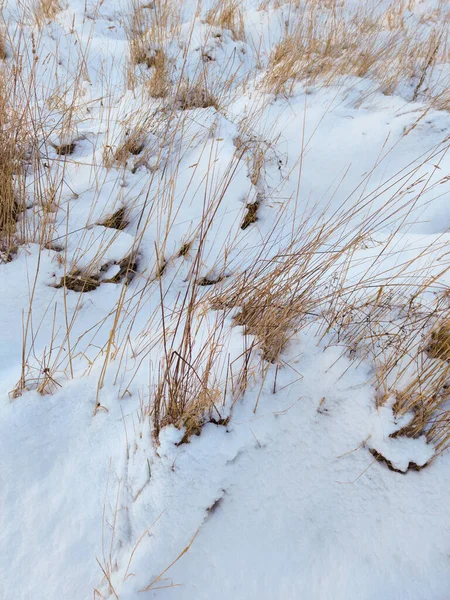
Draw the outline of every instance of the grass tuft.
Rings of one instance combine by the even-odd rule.
[[[219,0],[212,9],[209,10],[204,21],[211,26],[230,31],[233,39],[236,41],[245,41],[245,27],[243,15],[238,2],[235,0]]]
[[[126,217],[126,211],[125,207],[121,207],[111,215],[107,217],[99,224],[105,227],[115,229],[120,231],[125,229],[128,224]]]
[[[251,225],[257,222],[258,218],[258,210],[260,206],[261,202],[258,198],[257,200],[253,202],[246,205],[246,213],[244,217],[243,221],[241,225],[241,229],[244,230],[248,228]]]

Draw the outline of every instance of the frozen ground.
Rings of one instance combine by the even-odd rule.
[[[147,409],[157,385],[158,369],[164,354],[162,329],[173,325],[190,276],[233,280],[267,253],[281,252],[310,213],[336,220],[359,200],[360,211],[352,214],[342,240],[351,228],[375,223],[369,242],[355,249],[345,277],[351,282],[399,270],[434,242],[436,246],[417,261],[444,286],[448,283],[446,246],[449,240],[450,114],[411,96],[411,81],[385,96],[372,82],[351,76],[325,87],[296,85],[289,100],[261,92],[262,73],[255,68],[258,46],[270,49],[279,39],[284,8],[258,11],[259,2],[243,2],[246,41],[236,41],[227,30],[209,41],[210,31],[189,2],[184,2],[180,39],[191,39],[184,68],[193,73],[201,49],[212,55],[211,78],[237,73],[226,109],[173,110],[169,122],[160,117],[162,100],[144,101],[139,81],[133,91],[125,90],[129,4],[107,0],[97,5],[73,0],[39,31],[36,102],[49,114],[46,126],[48,172],[60,183],[58,209],[52,213],[50,249],[41,249],[38,238],[20,247],[13,261],[1,265],[0,358],[0,598],[7,600],[169,599],[446,600],[450,597],[450,509],[446,500],[450,482],[450,457],[445,451],[423,469],[436,450],[425,438],[389,437],[407,424],[411,416],[394,417],[391,399],[377,409],[373,363],[362,359],[356,363],[313,322],[291,337],[278,365],[254,363],[245,394],[232,406],[228,396],[222,416],[231,416],[226,425],[205,424],[201,434],[180,445],[185,431],[164,426],[155,442]],[[217,313],[203,305],[193,352],[215,334],[221,346],[216,379],[223,385],[230,364],[240,365],[249,337],[226,316],[219,329]],[[127,128],[147,117],[152,121],[144,144],[151,150],[143,163],[133,155],[127,165],[106,165]],[[62,158],[53,147],[63,142],[60,129],[71,95],[77,94],[77,110],[70,128],[76,146],[72,155]],[[59,286],[66,273],[95,267],[99,285],[84,294]],[[136,276],[129,282],[112,283],[124,258],[137,255]],[[43,227],[46,217],[32,192],[24,219]],[[125,206],[127,225],[119,231],[105,225],[105,217]],[[257,181],[250,175],[257,144],[265,146],[263,174]],[[23,15],[20,4],[6,2],[4,15],[10,29]],[[246,205],[259,201],[257,222],[242,230]],[[24,56],[29,58],[34,24],[23,24]],[[438,3],[422,1],[411,14],[416,18]],[[202,262],[195,271],[193,256],[201,238]],[[244,135],[247,146],[240,159],[238,137]],[[123,322],[114,329],[118,305]],[[204,234],[205,214],[214,216]],[[21,372],[25,336],[26,369]],[[370,451],[381,453],[393,470]],[[189,241],[189,254],[179,251]]]

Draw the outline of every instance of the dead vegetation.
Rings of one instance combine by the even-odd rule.
[[[435,65],[448,61],[448,49],[447,42],[450,19],[449,13],[443,2],[429,20],[407,21],[408,2],[393,2],[381,12],[368,3],[356,3],[353,7],[347,2],[313,0],[305,3],[293,2],[284,34],[271,51],[263,84],[266,90],[276,95],[291,95],[296,82],[301,81],[306,85],[330,85],[344,77],[353,76],[373,80],[384,94],[393,94],[400,84],[408,83],[411,90],[411,99],[416,100],[422,93],[437,105],[443,102],[446,92],[445,87],[431,79]]]
[[[235,41],[241,41],[245,40],[245,28],[243,14],[238,2],[235,0],[219,0],[211,10],[207,13],[205,21],[211,26],[229,31]]]
[[[142,153],[145,148],[145,133],[137,129],[126,132],[123,141],[120,142],[115,152],[114,157],[115,161],[125,164],[130,155],[137,156]]]
[[[8,79],[6,73],[0,73],[0,245],[0,249],[3,255],[10,257],[16,245],[17,222],[20,214],[24,209],[26,204],[25,193],[25,172],[26,136],[24,121],[25,115],[20,113],[20,107],[15,106],[13,82]]]
[[[246,205],[245,210],[246,208],[246,213],[243,220],[241,227],[242,231],[246,229],[251,225],[257,222],[258,218],[258,210],[262,201],[258,198],[257,200]]]
[[[66,274],[61,280],[60,283],[55,286],[57,288],[65,288],[72,291],[81,293],[93,291],[100,286],[99,276],[95,274],[91,275],[88,271],[83,272],[80,270],[76,270],[71,273]]]
[[[274,233],[283,209],[276,213],[273,232],[262,239],[252,262],[245,270],[203,267],[205,239],[241,160],[253,188],[242,215],[242,205],[231,206],[236,212],[238,235],[264,218],[259,209],[270,205],[270,195],[265,195],[267,173],[275,157],[276,135],[265,137],[251,130],[264,110],[252,96],[244,124],[226,111],[230,100],[248,92],[247,82],[253,77],[255,93],[268,92],[261,105],[294,93],[298,82],[309,88],[354,82],[353,77],[374,82],[372,89],[393,94],[402,82],[407,99],[448,109],[448,86],[434,77],[442,64],[448,64],[448,11],[443,3],[420,20],[406,19],[408,2],[392,2],[381,17],[375,4],[314,0],[286,2],[267,0],[259,6],[280,22],[279,34],[268,48],[246,39],[242,4],[231,0],[216,3],[205,13],[198,9],[198,21],[207,33],[194,49],[178,35],[188,21],[182,18],[183,3],[165,0],[144,3],[134,2],[125,26],[129,47],[129,61],[123,93],[142,99],[143,109],[119,120],[104,96],[102,107],[107,139],[101,165],[91,164],[94,220],[107,229],[136,231],[131,252],[118,262],[104,260],[105,247],[100,247],[90,268],[78,269],[76,260],[65,266],[67,243],[60,231],[54,236],[57,219],[67,207],[61,201],[66,164],[76,160],[77,123],[89,120],[92,108],[80,90],[87,71],[87,54],[79,57],[80,80],[62,83],[47,97],[36,102],[33,135],[39,137],[40,162],[25,149],[26,132],[10,82],[27,87],[26,79],[0,79],[0,231],[3,260],[11,260],[19,241],[38,240],[42,247],[59,249],[57,261],[68,270],[55,287],[83,294],[106,284],[132,283],[138,270],[138,252],[147,228],[154,231],[155,255],[150,274],[142,275],[143,287],[130,299],[125,288],[114,308],[114,322],[89,366],[104,360],[99,391],[108,367],[115,361],[122,374],[128,351],[139,366],[151,344],[134,330],[149,296],[161,295],[159,307],[142,331],[162,330],[163,343],[157,361],[157,385],[147,408],[157,434],[166,423],[186,430],[185,442],[208,421],[223,423],[229,415],[228,387],[244,388],[254,364],[246,355],[240,374],[232,378],[223,366],[222,345],[227,334],[225,316],[250,339],[252,360],[256,349],[265,373],[272,363],[281,368],[285,351],[298,331],[318,319],[329,343],[338,340],[353,359],[373,361],[379,403],[394,394],[396,413],[414,415],[402,434],[414,436],[424,434],[442,450],[449,442],[450,418],[446,407],[450,356],[449,315],[441,300],[437,312],[417,316],[412,292],[393,278],[382,285],[368,277],[358,287],[377,290],[357,300],[344,284],[351,259],[380,224],[396,218],[397,200],[387,202],[364,228],[354,224],[373,199],[361,197],[327,220],[322,212],[294,222],[288,244],[275,251]],[[200,128],[193,141],[212,153],[205,176],[208,185],[202,200],[205,209],[199,223],[170,246],[172,230],[182,212],[179,195],[189,197],[198,175],[196,161],[188,166],[193,174],[182,191],[176,189],[178,167],[184,157],[183,135],[196,125]],[[214,171],[221,154],[214,155],[214,126],[199,124],[191,110],[208,109],[236,124],[235,154],[226,173],[216,180]],[[95,208],[106,180],[102,169],[122,171],[120,208]],[[147,183],[127,197],[127,176],[151,155],[158,167],[157,175],[149,167]],[[34,13],[40,29],[56,17],[63,4],[50,0],[39,0]],[[186,297],[167,309],[165,293],[180,272]],[[17,236],[25,206],[34,215],[37,234]],[[218,319],[198,346],[195,339],[212,307]],[[55,127],[53,121],[48,132],[41,106],[55,113],[60,144],[50,144]],[[62,371],[70,374],[73,350],[64,338],[67,353]],[[276,172],[278,193],[293,173],[284,174],[280,166]],[[31,64],[38,61],[39,42],[33,37]],[[51,367],[44,388],[51,390],[57,369]],[[256,63],[253,72],[243,73],[250,52]],[[33,180],[25,192],[25,179],[30,161]],[[226,258],[234,250],[232,240],[221,251]],[[0,37],[0,58],[6,58],[6,44]],[[67,159],[54,169],[54,153]],[[66,315],[68,339],[72,327],[70,317]],[[28,344],[30,354],[34,339],[31,334]],[[392,328],[382,329],[387,320]],[[229,57],[227,44],[234,48]]]
[[[315,223],[307,221],[298,229],[296,241],[287,246],[282,252],[267,256],[265,248],[251,267],[239,277],[233,277],[233,285],[218,292],[212,301],[212,308],[232,311],[234,324],[242,327],[244,332],[256,338],[263,360],[273,364],[278,362],[291,337],[308,322],[311,315],[317,315],[339,286],[346,270],[342,268],[342,257],[360,244],[362,234],[357,230],[341,239],[341,244],[335,247],[331,241],[346,229],[352,218],[352,210],[344,212],[332,222],[322,221],[318,214]],[[334,280],[334,287],[330,289],[329,280]],[[325,246],[328,250],[323,252]]]
[[[103,163],[108,168],[130,167],[133,172],[140,163],[146,164],[146,161],[151,151],[147,144],[148,126],[147,122],[144,118],[141,122],[137,123],[133,122],[125,123],[121,126],[120,131],[116,138],[108,140],[103,149]]]
[[[428,356],[431,358],[443,360],[449,362],[450,360],[450,329],[449,324],[446,323],[440,326],[437,330],[431,332],[430,336],[430,340],[425,350]]]
[[[163,50],[159,49],[152,55],[151,66],[151,74],[147,81],[147,87],[149,95],[156,99],[164,98],[168,95],[171,84],[169,62],[166,54]]]
[[[62,7],[59,0],[35,0],[33,8],[34,16],[38,27],[42,27],[52,21],[60,11],[61,11]]]
[[[372,283],[368,280],[361,289],[363,299],[352,303],[341,297],[337,303],[340,307],[329,322],[328,331],[333,331],[331,343],[345,344],[349,357],[356,362],[367,360],[373,364],[374,370],[373,382],[377,393],[378,405],[382,405],[390,398],[394,398],[393,411],[398,416],[409,416],[408,424],[396,431],[393,437],[408,436],[413,438],[425,435],[428,441],[434,444],[437,455],[450,445],[450,412],[448,406],[450,395],[450,334],[448,326],[450,315],[450,307],[445,289],[438,293],[433,303],[422,301],[429,288],[435,283],[425,277],[425,268],[423,273],[415,273],[414,280],[406,282],[396,273],[389,276],[372,294],[368,294]]]
[[[178,257],[184,257],[188,255],[192,247],[192,242],[185,242],[181,247],[178,253]]]
[[[199,108],[203,109],[212,107],[218,110],[219,108],[218,100],[208,88],[205,81],[192,82],[186,79],[180,86],[177,92],[177,100],[181,110],[191,110]]]
[[[152,415],[154,426],[154,432],[157,439],[162,426],[173,425],[185,432],[181,443],[188,442],[192,435],[199,435],[203,424],[214,419],[221,423],[224,418],[222,414],[224,397],[222,384],[218,378],[218,364],[221,359],[221,349],[223,341],[224,325],[221,319],[216,320],[214,327],[206,338],[200,342],[194,340],[194,330],[198,331],[199,321],[195,317],[196,293],[194,287],[189,297],[185,296],[183,303],[187,303],[191,310],[181,312],[176,324],[181,334],[178,342],[174,344],[175,340],[168,330],[164,329],[164,346],[172,349],[166,353],[160,368],[157,387],[149,409]]]
[[[133,0],[131,17],[126,27],[126,31],[129,42],[131,67],[128,77],[129,87],[133,88],[139,80],[144,81],[149,94],[152,98],[165,98],[169,92],[171,83],[171,67],[166,47],[170,41],[176,38],[180,24],[179,10],[181,6],[171,0],[155,0],[155,2],[140,4],[137,0]],[[138,74],[133,70],[136,66],[145,68],[145,72]]]
[[[75,142],[68,142],[70,143],[66,143],[54,145],[54,148],[57,154],[60,156],[72,155],[75,150],[76,144]]]
[[[110,283],[117,284],[124,282],[127,284],[131,282],[137,272],[138,266],[138,258],[131,254],[118,261],[112,261],[105,263],[98,269],[94,263],[92,267],[83,269],[73,269],[62,277],[59,283],[55,286],[57,289],[63,288],[80,293],[90,292],[95,290],[103,283]],[[117,267],[117,272],[111,277],[107,278],[103,275],[113,266]]]
[[[205,276],[198,279],[196,283],[201,287],[206,287],[210,286],[215,285],[221,282],[225,279],[225,275],[211,276],[213,275],[209,276]]]
[[[113,283],[117,284],[123,282],[126,284],[130,283],[138,272],[139,261],[138,256],[134,253],[129,254],[131,255],[126,256],[118,262],[108,263],[103,266],[101,270],[105,270],[113,265],[117,265],[119,268],[116,274],[112,277],[107,279],[103,279],[103,282],[108,283]]]
[[[121,231],[125,229],[128,223],[126,216],[126,207],[120,207],[119,209],[104,219],[100,224],[105,227],[115,229]]]
[[[6,59],[8,55],[7,48],[7,44],[4,32],[0,27],[0,60],[6,60]]]
[[[384,464],[392,471],[397,473],[404,474],[411,470],[415,471],[419,471],[426,467],[430,463],[426,463],[423,465],[418,465],[413,462],[409,462],[406,472],[395,467],[394,466],[391,461],[374,449],[371,448],[369,451],[376,460]]]

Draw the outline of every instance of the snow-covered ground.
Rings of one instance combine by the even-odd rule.
[[[450,510],[445,499],[450,485],[450,456],[425,427],[415,436],[395,435],[418,417],[416,412],[398,412],[388,373],[382,399],[380,353],[374,361],[367,344],[353,349],[332,320],[349,294],[346,328],[359,327],[357,303],[374,287],[371,306],[382,307],[389,287],[389,323],[379,336],[421,345],[430,328],[449,284],[450,114],[436,100],[436,89],[447,89],[448,63],[436,63],[426,80],[405,77],[388,95],[375,77],[341,74],[331,81],[293,82],[289,93],[276,96],[267,89],[269,55],[281,38],[296,3],[240,1],[244,36],[211,23],[207,15],[214,2],[138,2],[69,0],[53,15],[36,24],[30,2],[6,1],[2,10],[8,32],[6,69],[21,55],[23,95],[31,85],[41,161],[27,169],[27,206],[18,221],[28,232],[10,261],[0,263],[0,599],[8,600],[166,599],[445,600],[450,594]],[[276,361],[268,363],[255,335],[235,320],[240,304],[230,307],[221,300],[249,278],[254,285],[263,280],[266,267],[297,253],[299,266],[307,249],[312,254],[290,298],[304,297],[308,312],[300,317]],[[165,378],[161,375],[172,350],[180,351],[188,331],[187,384],[213,400],[200,428],[185,440],[190,421],[165,421],[155,435],[155,402]],[[163,42],[151,27],[142,40],[149,53],[165,48],[174,81],[201,79],[216,100],[199,105],[175,86],[164,99],[148,95],[148,78],[156,67],[129,63],[129,36],[137,10],[152,24],[171,6]],[[435,28],[442,1],[398,3],[408,25]],[[412,280],[420,327],[415,330],[399,303]],[[382,19],[391,3],[380,2],[373,17]],[[410,347],[410,362],[401,377],[409,378],[416,355]],[[254,206],[258,219],[242,227],[251,210]],[[137,131],[134,147],[122,150]],[[324,267],[329,252],[337,257]],[[289,290],[283,281],[274,290]]]

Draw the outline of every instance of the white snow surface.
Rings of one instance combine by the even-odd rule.
[[[187,444],[179,444],[184,434],[172,426],[161,429],[158,445],[141,407],[155,387],[155,368],[162,353],[157,317],[162,292],[166,306],[175,306],[192,265],[176,256],[180,247],[198,231],[207,187],[213,183],[224,193],[205,243],[200,275],[234,275],[253,262],[262,239],[272,230],[280,205],[285,204],[272,247],[281,249],[288,231],[312,210],[334,214],[351,198],[368,197],[386,182],[391,182],[357,217],[362,222],[404,184],[395,175],[408,166],[415,187],[426,177],[429,190],[411,207],[403,199],[416,188],[399,194],[396,235],[380,224],[372,246],[359,249],[347,278],[357,279],[389,237],[392,253],[370,269],[374,272],[395,268],[417,254],[433,240],[449,244],[450,184],[436,185],[450,170],[450,156],[442,143],[450,133],[450,114],[430,108],[425,119],[414,125],[426,105],[400,94],[386,96],[358,78],[348,78],[339,86],[307,90],[299,83],[289,101],[271,98],[252,127],[255,137],[276,139],[266,157],[264,186],[250,182],[245,164],[234,160],[238,123],[260,99],[254,83],[222,113],[212,108],[191,110],[173,147],[160,147],[161,133],[157,122],[147,142],[169,164],[172,150],[177,157],[173,211],[163,210],[166,173],[141,164],[136,170],[99,168],[93,182],[92,162],[102,163],[102,147],[117,144],[122,122],[159,108],[142,106],[139,96],[123,89],[123,69],[127,51],[124,21],[129,5],[111,0],[98,5],[72,0],[42,32],[42,53],[49,56],[37,70],[43,87],[52,88],[52,60],[68,71],[78,43],[90,48],[87,61],[90,78],[83,83],[87,110],[77,124],[79,142],[65,169],[62,208],[55,217],[54,244],[71,232],[65,252],[68,267],[87,268],[103,245],[100,267],[108,265],[107,278],[118,272],[117,263],[132,251],[141,213],[147,223],[139,248],[139,274],[130,285],[125,308],[131,311],[140,292],[143,306],[133,323],[127,321],[116,342],[127,358],[112,360],[98,397],[102,407],[93,415],[103,354],[122,287],[108,282],[83,295],[56,287],[65,272],[54,249],[41,250],[36,242],[21,247],[13,261],[0,265],[0,533],[0,599],[5,600],[89,600],[93,598],[201,600],[447,600],[450,596],[450,456],[445,452],[420,471],[408,469],[409,464],[425,465],[435,454],[425,438],[390,437],[411,418],[395,419],[390,401],[377,408],[370,363],[352,363],[338,348],[319,343],[314,324],[293,336],[279,367],[268,365],[265,379],[256,371],[243,398],[235,404],[226,427],[209,423]],[[251,72],[256,39],[272,46],[280,34],[280,19],[273,18],[273,30],[258,2],[244,1],[248,41],[239,43],[224,31],[222,44],[212,44],[219,74],[232,55],[242,63],[243,73]],[[76,315],[71,332],[74,377],[66,377],[67,363],[58,370],[52,394],[40,395],[31,382],[43,365],[36,358],[66,352],[66,314]],[[21,374],[22,332],[33,295],[33,343],[30,354],[29,390],[14,400],[10,394]],[[245,346],[242,328],[232,327],[224,333],[222,371],[229,360],[239,361]],[[191,62],[207,31],[187,1],[182,34],[192,32]],[[158,268],[155,246],[168,222],[172,223],[165,245],[166,270],[161,285],[148,285]],[[267,197],[255,226],[244,231],[240,227],[245,208],[259,193]],[[123,231],[107,230],[100,221],[121,206],[129,206],[128,225]],[[196,340],[199,346],[216,324],[213,311],[204,318]],[[109,116],[104,116],[105,73],[110,73]],[[12,0],[6,3],[6,17],[13,22],[20,10]],[[432,273],[443,270],[430,254],[422,259]],[[400,473],[391,471],[368,450],[380,452]],[[301,167],[302,188],[296,199],[302,143],[307,145]],[[231,255],[223,250],[233,240]],[[53,141],[60,142],[56,126]]]

